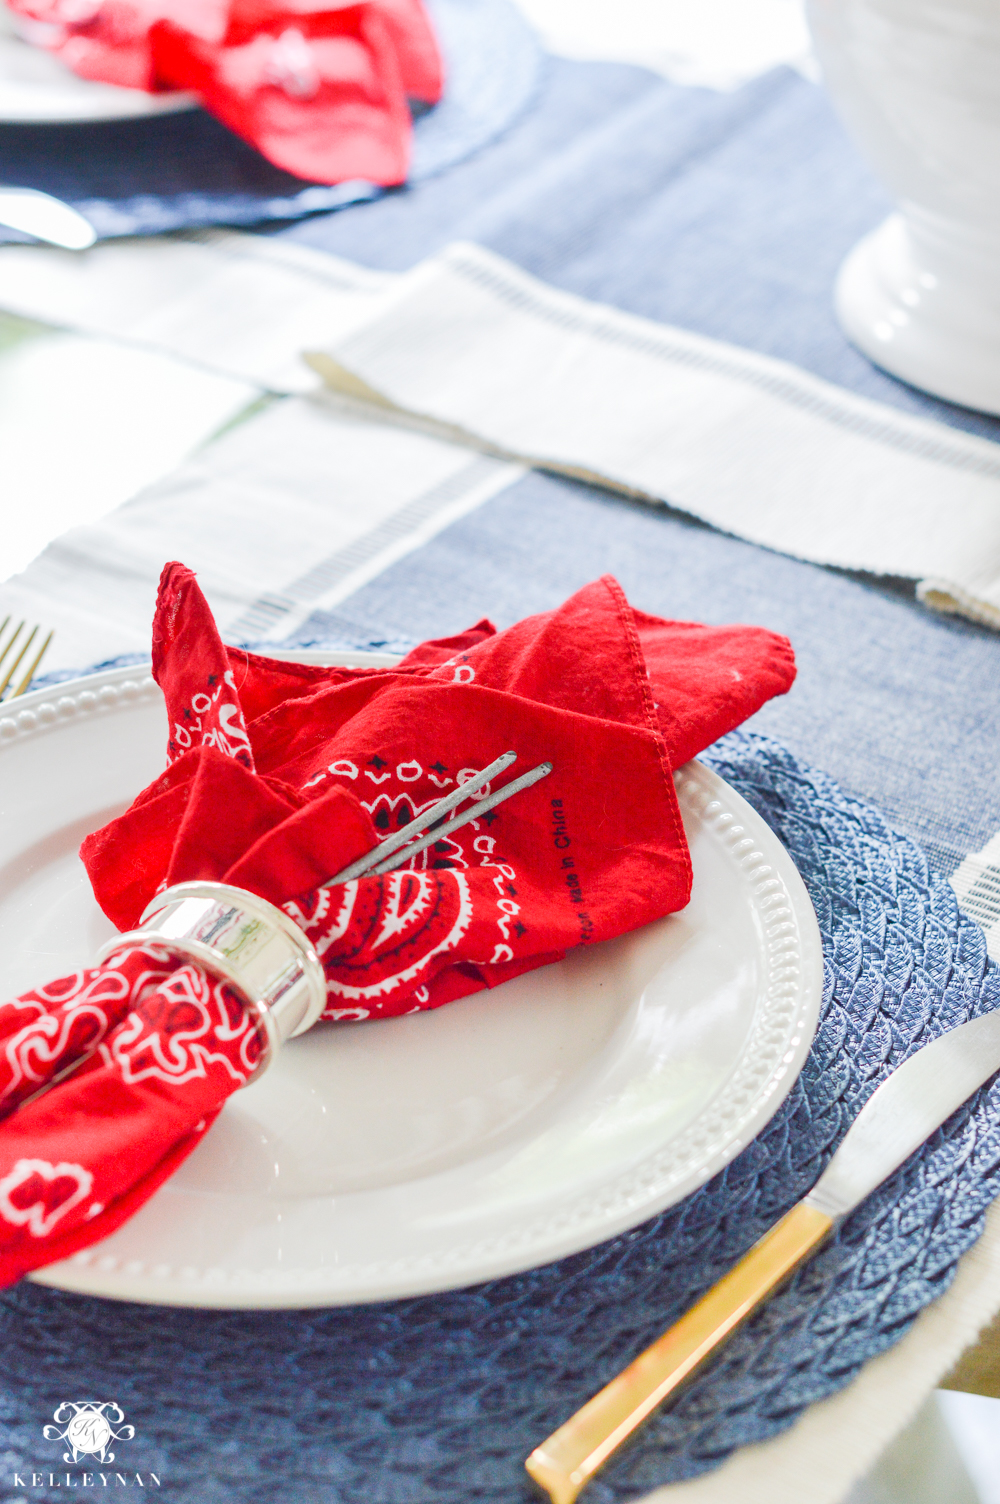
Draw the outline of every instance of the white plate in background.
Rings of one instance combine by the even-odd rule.
[[[51,53],[24,40],[18,30],[17,19],[0,0],[0,123],[63,123],[123,119],[177,112],[197,107],[198,100],[192,94],[176,92],[153,94],[80,78]],[[0,163],[0,181],[4,180]]]

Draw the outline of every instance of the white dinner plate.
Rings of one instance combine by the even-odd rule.
[[[822,973],[820,937],[810,901],[790,858],[763,820],[720,778],[695,761],[676,776],[696,877],[687,909],[614,941],[574,951],[565,961],[433,1012],[377,1022],[324,1024],[286,1046],[259,1082],[235,1095],[198,1149],[130,1222],[99,1244],[33,1276],[62,1289],[137,1301],[212,1307],[310,1307],[374,1300],[457,1287],[538,1265],[617,1235],[685,1196],[724,1166],[766,1124],[801,1069],[817,1023]],[[166,728],[160,691],[142,669],[118,669],[0,706],[0,987],[5,998],[83,965],[113,932],[94,900],[76,850],[82,837],[117,813],[164,765]],[[391,663],[383,654],[356,654],[335,661]]]
[[[0,123],[62,123],[122,119],[175,112],[196,107],[198,102],[194,95],[179,92],[151,94],[141,90],[123,88],[78,77],[55,56],[41,48],[30,44],[19,34],[16,18],[0,0]]]

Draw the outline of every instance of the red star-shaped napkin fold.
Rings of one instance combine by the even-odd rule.
[[[178,882],[217,879],[282,906],[308,936],[323,963],[327,1019],[374,1019],[439,1006],[676,911],[688,902],[692,871],[670,771],[792,684],[794,664],[788,641],[761,629],[668,622],[633,610],[613,578],[590,584],[560,607],[498,632],[486,620],[457,637],[424,643],[394,668],[354,669],[295,665],[224,647],[192,572],[173,563],[163,573],[154,630],[154,672],[164,692],[169,723],[167,768],[122,816],[85,840],[82,852],[100,906],[120,929],[131,929],[156,893]],[[151,942],[0,1008],[0,1109],[10,1113],[0,1129],[0,1279],[8,1280],[99,1238],[131,1214],[193,1148],[227,1096],[249,1078],[263,1048],[254,1021],[235,990]],[[441,824],[435,842],[396,871],[325,888],[320,885],[511,748],[519,754],[512,775],[547,760],[551,775],[457,831]],[[36,1101],[31,1096],[82,1057],[83,1064]]]
[[[175,89],[196,91],[205,107],[275,164],[308,181],[331,183],[360,179],[387,186],[405,181],[409,162],[411,118],[408,100],[436,103],[442,94],[442,67],[434,34],[420,0],[363,0],[339,5],[329,0],[8,0],[9,7],[21,17],[30,38],[53,52],[82,77],[149,91]]]

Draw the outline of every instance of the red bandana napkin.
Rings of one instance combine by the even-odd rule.
[[[184,880],[224,880],[283,906],[312,940],[326,971],[328,1019],[370,1019],[432,1008],[560,958],[569,948],[606,939],[679,909],[688,901],[692,872],[670,771],[791,685],[795,667],[788,641],[758,628],[671,623],[632,610],[613,578],[587,586],[563,605],[498,633],[487,620],[454,638],[421,644],[396,668],[351,670],[292,665],[224,647],[192,572],[175,563],[164,570],[154,630],[154,672],[166,695],[169,767],[122,816],[84,841],[82,852],[100,905],[120,929],[131,928],[157,890]],[[233,991],[151,943],[0,1007],[0,1112],[12,1112],[0,1130],[0,1283],[100,1238],[131,1214],[189,1153],[228,1095],[250,1076],[262,1046],[247,1010]],[[405,868],[324,890],[319,885],[509,748],[519,753],[510,777],[546,760],[552,775],[425,849]],[[89,1049],[84,1065],[35,1102],[26,1099]]]
[[[333,0],[7,0],[31,40],[54,52],[82,77],[150,91],[176,89],[196,91],[206,108],[280,167],[306,180],[333,184],[357,178],[387,186],[405,181],[409,160],[411,121],[408,99],[435,104],[443,92],[441,63],[432,28],[420,0],[365,0],[339,5]]]

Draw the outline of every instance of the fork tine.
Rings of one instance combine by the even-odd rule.
[[[327,888],[343,884],[368,872],[392,853],[412,842],[413,836],[444,819],[445,815],[478,791],[481,786],[516,761],[517,753],[508,751],[446,796],[424,811],[400,831],[381,842],[373,849],[339,872],[320,886]]]
[[[380,875],[395,869],[438,840],[484,814],[513,795],[530,786],[553,771],[553,763],[543,762],[464,811],[441,824],[409,845],[404,846],[369,871],[366,875]]]
[[[54,628],[50,630],[21,681],[13,691],[10,697],[12,699],[24,694],[33,679],[54,635]]]
[[[5,693],[9,684],[36,635],[38,631],[37,625],[30,632],[0,683],[0,700]]]
[[[0,664],[2,664],[7,655],[25,626],[25,622],[23,620],[15,629],[5,645],[0,650]],[[0,636],[1,638],[8,625],[12,617],[8,614],[4,621],[3,625],[0,629]]]

